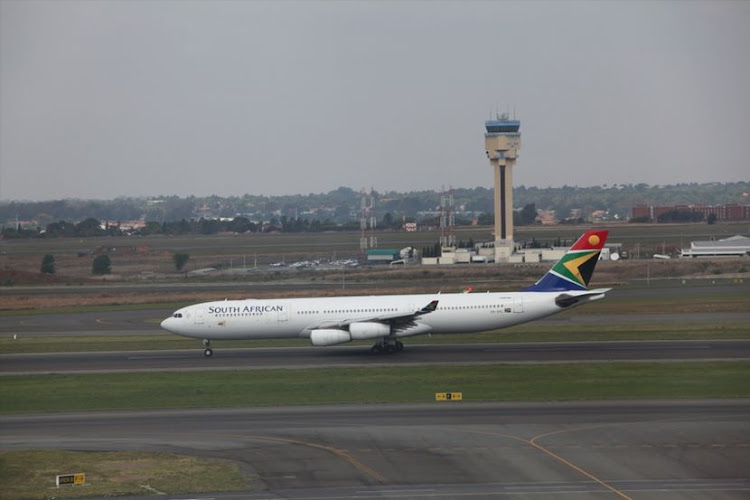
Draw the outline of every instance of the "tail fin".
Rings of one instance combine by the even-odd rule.
[[[604,230],[590,231],[583,234],[561,259],[538,281],[533,285],[524,290],[543,292],[581,290],[586,290],[589,283],[600,254],[608,235],[608,231]]]

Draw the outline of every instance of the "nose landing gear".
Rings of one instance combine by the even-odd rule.
[[[213,353],[213,352],[210,346],[210,340],[208,339],[204,339],[203,342],[205,348],[204,351],[204,356],[207,357],[211,357]]]

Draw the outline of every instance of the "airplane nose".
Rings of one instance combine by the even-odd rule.
[[[173,324],[173,317],[169,317],[165,319],[160,323],[161,328],[171,332],[173,330],[169,327]]]

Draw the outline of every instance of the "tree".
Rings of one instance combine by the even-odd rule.
[[[61,237],[67,237],[75,235],[75,225],[62,220],[58,222],[51,223],[47,225],[45,234],[46,236]]]
[[[396,226],[398,226],[398,221],[395,221],[393,215],[389,212],[384,215],[384,216],[381,222],[381,227],[388,229],[390,229]]]
[[[92,274],[97,275],[103,275],[111,273],[111,261],[109,255],[98,255],[94,260],[92,266]]]
[[[177,271],[181,271],[189,259],[189,254],[180,252],[173,254],[173,260],[175,267]]]
[[[526,204],[520,212],[514,212],[514,223],[517,225],[530,225],[535,223],[537,215],[535,203]]]
[[[139,233],[144,236],[156,234],[160,234],[163,232],[162,228],[162,224],[157,221],[151,220],[146,222],[145,226],[139,230]]]
[[[491,213],[485,213],[487,212],[480,214],[478,217],[478,225],[482,226],[495,224],[494,223],[494,215]]]
[[[712,213],[710,213],[707,218],[707,224],[712,225],[717,221],[717,217],[716,214]]]
[[[90,217],[76,224],[75,228],[75,232],[76,236],[89,237],[94,236],[98,236],[102,235],[105,231],[101,229],[100,221],[97,218]]]
[[[45,254],[42,260],[40,272],[45,274],[49,274],[51,275],[56,273],[55,265],[55,257],[51,254]]]
[[[211,235],[216,234],[220,231],[220,226],[219,221],[215,219],[211,219],[201,218],[199,221],[200,233],[204,235]]]
[[[248,218],[238,216],[233,219],[228,225],[228,230],[237,233],[243,233],[255,230],[255,225]]]

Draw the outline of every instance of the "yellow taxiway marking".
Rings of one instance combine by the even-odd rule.
[[[545,437],[565,433],[582,431],[614,426],[638,424],[650,424],[672,422],[677,422],[691,420],[704,420],[717,418],[714,414],[705,416],[690,416],[658,419],[632,422],[613,422],[597,424],[593,424],[547,432],[528,439],[516,436],[503,434],[480,431],[471,431],[462,429],[463,432],[488,435],[504,438],[526,443],[552,457],[583,475],[588,477],[607,489],[615,493],[619,496],[625,499],[632,500],[628,495],[614,487],[585,470],[553,452],[540,444],[537,441]],[[747,415],[733,416],[736,417],[742,417]]]
[[[381,474],[372,468],[362,463],[345,450],[321,444],[294,439],[272,436],[250,435],[238,435],[238,437],[253,439],[273,441],[304,446],[329,452],[338,456],[348,462],[356,468],[368,475],[372,477],[380,483],[388,483],[387,479]]]
[[[602,480],[585,470],[553,452],[547,448],[537,443],[537,440],[550,435],[564,432],[566,431],[558,431],[537,436],[527,441],[533,447],[545,453],[594,481],[610,491],[625,499],[632,500],[631,497],[627,496],[625,493]]]
[[[206,436],[238,438],[271,441],[303,446],[328,452],[333,454],[343,459],[362,472],[379,482],[384,484],[388,483],[387,478],[374,469],[364,464],[351,455],[345,450],[322,444],[295,439],[275,436],[238,434],[200,433],[197,434]],[[189,433],[193,436],[197,433]],[[179,435],[185,433],[175,433]]]
[[[188,433],[193,436],[197,435],[228,438],[236,438],[271,441],[303,446],[328,452],[333,454],[343,459],[362,472],[383,484],[388,484],[387,478],[374,469],[362,463],[345,450],[317,443],[304,441],[296,439],[274,436],[239,434],[203,433]],[[189,434],[183,432],[172,432],[171,435],[176,435]],[[153,433],[144,433],[148,435]]]
[[[530,439],[526,439],[521,437],[510,435],[479,431],[470,431],[464,430],[464,432],[488,435],[498,437],[515,440],[524,443],[528,444],[538,450],[543,452],[560,462],[594,481],[603,487],[611,491],[621,497],[628,500],[633,500],[623,492],[585,470],[562,457],[536,442],[537,440],[550,435],[576,430],[581,430],[580,427],[575,429],[567,429],[541,434]]]

